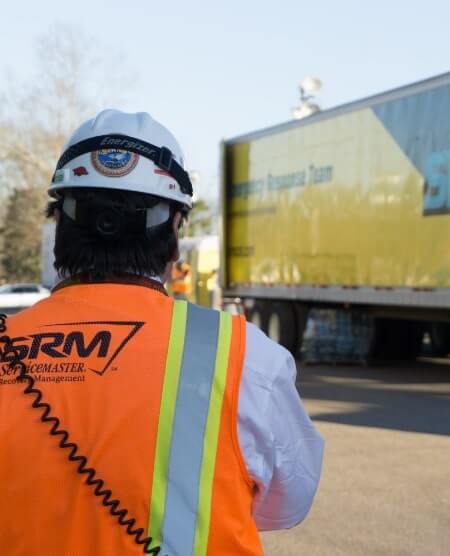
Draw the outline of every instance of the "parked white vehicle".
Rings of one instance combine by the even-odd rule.
[[[0,312],[8,314],[12,314],[30,306],[39,301],[47,297],[50,293],[48,289],[39,284],[27,283],[17,283],[15,284],[6,284],[0,287]]]

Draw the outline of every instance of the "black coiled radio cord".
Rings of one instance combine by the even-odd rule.
[[[56,417],[51,415],[52,409],[48,403],[42,401],[43,395],[41,391],[35,387],[35,380],[27,371],[26,364],[21,360],[19,352],[13,349],[10,336],[4,335],[0,337],[0,342],[6,344],[1,357],[5,361],[6,354],[12,354],[13,356],[9,364],[10,368],[20,368],[18,380],[26,383],[23,393],[34,397],[31,407],[41,410],[40,420],[46,424],[51,424],[49,431],[50,436],[60,437],[59,446],[68,451],[67,457],[69,461],[77,463],[77,472],[81,475],[86,475],[86,484],[94,488],[92,493],[101,499],[102,504],[107,508],[112,516],[116,517],[119,524],[125,528],[126,533],[133,537],[137,545],[142,545],[144,554],[151,554],[156,555],[160,554],[161,546],[151,547],[153,540],[151,536],[145,537],[145,532],[143,528],[135,528],[136,518],[127,517],[129,510],[125,508],[120,508],[121,502],[117,499],[112,499],[112,490],[104,488],[105,484],[103,480],[97,477],[96,469],[88,466],[88,461],[86,457],[78,454],[79,448],[75,442],[71,442],[67,431],[61,428],[60,420]],[[0,334],[6,333],[6,315],[0,313]]]

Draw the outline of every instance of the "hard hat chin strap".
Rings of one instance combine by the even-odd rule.
[[[62,155],[57,163],[55,173],[51,182],[55,181],[56,171],[61,169],[72,160],[84,154],[110,148],[122,150],[135,153],[151,161],[158,167],[166,172],[178,182],[182,193],[191,196],[193,195],[193,190],[189,175],[174,158],[172,152],[165,146],[160,147],[139,139],[125,135],[117,134],[96,136],[79,142],[69,147]]]

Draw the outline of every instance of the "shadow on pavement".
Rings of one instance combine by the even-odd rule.
[[[378,365],[374,368],[343,366],[307,365],[299,364],[299,390],[303,400],[314,400],[314,406],[310,413],[313,420],[359,426],[382,428],[404,431],[442,435],[450,435],[450,365],[446,362],[438,364],[430,362],[418,361],[411,363]]]

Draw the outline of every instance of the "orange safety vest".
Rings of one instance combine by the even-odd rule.
[[[180,269],[176,265],[173,267],[171,279],[171,289],[174,294],[183,294],[187,295],[191,293],[191,270],[189,266],[185,263],[183,263]]]
[[[135,283],[74,284],[57,290],[48,298],[7,320],[7,332],[36,384],[74,442],[113,495],[137,522],[136,527],[142,527],[162,545],[160,556],[261,556],[263,552],[251,510],[255,485],[246,470],[237,436],[237,407],[245,344],[245,323],[241,318],[199,307],[183,301],[174,301],[162,293]],[[3,360],[0,365],[0,544],[2,556],[139,556],[144,552],[108,512],[76,469],[77,464],[67,461],[68,451],[58,446],[59,439],[49,434],[50,425],[40,422],[42,411],[31,407],[34,396],[23,394],[24,384],[17,380],[17,372]]]

